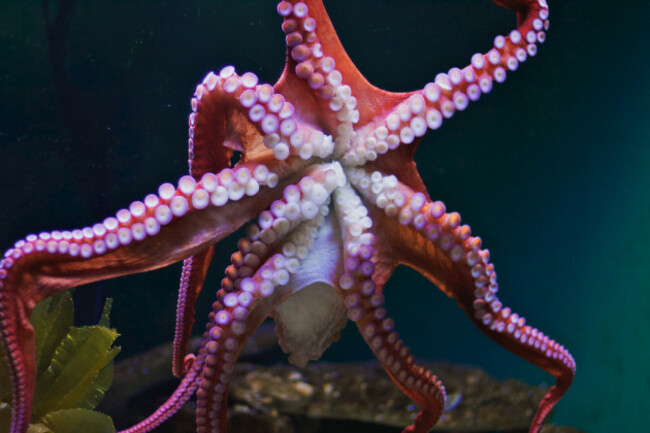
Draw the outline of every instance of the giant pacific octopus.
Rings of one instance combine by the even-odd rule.
[[[57,292],[103,279],[156,269],[184,259],[178,302],[173,371],[182,378],[176,391],[153,415],[125,432],[146,432],[158,426],[196,393],[196,432],[225,432],[228,384],[241,347],[265,318],[273,317],[281,346],[293,363],[302,364],[320,357],[349,318],[355,325],[394,383],[422,409],[406,432],[426,433],[436,423],[445,405],[445,388],[434,374],[418,366],[397,333],[384,305],[383,286],[399,263],[414,268],[456,301],[474,324],[492,340],[556,377],[556,382],[540,404],[529,431],[538,433],[547,414],[569,388],[575,373],[575,362],[567,350],[503,305],[497,296],[498,285],[490,254],[456,212],[449,212],[441,201],[432,201],[412,159],[417,145],[428,129],[438,129],[443,121],[481,97],[536,52],[549,25],[546,0],[493,0],[517,14],[518,27],[506,36],[497,36],[489,52],[472,56],[470,65],[439,74],[420,90],[397,94],[374,87],[360,73],[345,52],[320,0],[281,1],[276,8],[282,18],[287,48],[286,67],[275,85],[259,83],[254,73],[237,74],[231,65],[209,75],[196,87],[189,118],[189,173],[175,184],[165,183],[158,190],[101,222],[77,230],[58,230],[29,235],[9,249],[0,263],[0,328],[13,388],[13,415],[10,433],[25,433],[30,420],[35,378],[33,329],[28,320],[35,304]],[[225,272],[197,354],[186,354],[196,300],[218,241],[249,223]],[[241,158],[231,167],[231,156],[240,151]]]

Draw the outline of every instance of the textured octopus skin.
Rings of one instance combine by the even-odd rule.
[[[248,336],[268,316],[274,317],[281,346],[298,365],[319,357],[349,319],[355,322],[361,334],[396,385],[422,408],[406,432],[426,433],[436,423],[445,404],[445,389],[434,374],[416,365],[407,347],[402,343],[384,307],[383,285],[400,263],[418,270],[458,304],[482,332],[505,348],[555,376],[556,383],[541,402],[529,428],[531,433],[539,432],[546,416],[568,389],[575,375],[575,362],[567,350],[503,305],[497,296],[498,286],[489,253],[456,212],[448,212],[441,201],[432,201],[416,169],[412,156],[422,136],[481,96],[529,57],[533,57],[548,28],[548,7],[545,0],[493,0],[516,13],[519,26],[508,35],[495,37],[494,47],[485,54],[474,54],[469,65],[442,73],[420,90],[396,94],[373,87],[360,73],[344,51],[320,0],[282,1],[277,6],[287,44],[286,66],[276,85],[260,84],[254,73],[237,74],[231,65],[209,75],[196,87],[189,119],[189,173],[174,185],[165,183],[154,193],[90,227],[29,235],[9,249],[0,263],[0,330],[14,390],[11,433],[25,433],[29,424],[35,383],[34,332],[28,320],[35,304],[57,292],[94,281],[156,269],[184,259],[178,302],[173,371],[182,378],[177,389],[154,414],[124,432],[147,432],[161,424],[196,392],[197,398],[197,432],[223,432],[226,428],[227,391],[233,366]],[[185,354],[194,316],[194,307],[217,242],[251,220],[221,284],[197,354]],[[241,160],[230,168],[233,151],[242,152]]]

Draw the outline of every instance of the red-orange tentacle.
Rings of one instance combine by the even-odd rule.
[[[263,164],[239,165],[236,170],[214,174],[208,173],[198,183],[190,176],[182,177],[178,185],[162,184],[157,195],[152,193],[142,201],[137,201],[100,223],[79,230],[45,232],[38,235],[30,235],[6,252],[0,264],[0,329],[11,373],[14,399],[12,433],[23,433],[29,424],[34,387],[34,340],[29,318],[32,309],[37,302],[57,292],[95,281],[163,267],[205,249],[235,230],[265,207],[276,193],[274,189],[281,180]],[[252,195],[265,194],[263,200]]]
[[[202,371],[206,356],[204,347],[202,347],[195,361],[189,368],[187,372],[176,389],[168,399],[155,412],[145,419],[126,429],[120,431],[117,433],[145,433],[150,431],[159,426],[178,411],[194,394],[199,385],[201,379],[200,375]]]
[[[496,295],[498,287],[494,265],[490,263],[489,250],[482,248],[480,238],[472,236],[469,226],[460,224],[460,215],[455,212],[448,213],[441,202],[430,202],[426,196],[398,182],[394,176],[385,176],[378,172],[370,173],[362,169],[356,169],[350,179],[367,201],[378,208],[374,213],[375,221],[393,242],[401,262],[413,267],[426,276],[448,295],[455,298],[474,324],[485,334],[505,348],[555,376],[557,382],[540,404],[530,428],[530,433],[538,433],[546,415],[569,388],[575,373],[575,360],[564,347],[526,323],[525,319],[504,306]]]
[[[173,344],[172,370],[174,375],[181,378],[188,370],[194,359],[194,355],[187,355],[187,349],[192,330],[195,320],[195,306],[197,298],[203,286],[207,271],[215,250],[214,245],[194,256],[189,257],[184,260],[181,276],[177,303],[175,332]]]
[[[330,194],[336,185],[342,183],[342,173],[331,166],[323,166],[310,172],[310,181],[285,188],[285,197],[272,204],[275,215],[268,210],[260,214],[259,223],[249,226],[247,238],[240,240],[239,251],[232,255],[232,265],[228,267],[210,317],[204,345],[206,357],[201,375],[203,379],[197,392],[197,431],[218,433],[226,430],[226,400],[231,375],[236,361],[246,341],[252,333],[272,311],[295,290],[301,289],[290,284],[292,275],[299,271],[300,264],[318,233],[318,228],[324,221]],[[295,250],[301,252],[288,257],[283,254]],[[317,184],[311,185],[313,180],[317,180]]]
[[[269,84],[259,83],[256,75],[249,72],[239,75],[228,65],[217,74],[210,72],[197,87],[191,102],[192,112],[189,117],[188,159],[190,174],[198,181],[207,171],[216,172],[230,167],[234,151],[240,151],[242,164],[252,160],[273,160],[274,165],[287,170],[289,166],[274,159],[287,159],[294,149],[288,145],[290,132],[300,129],[309,137],[312,131],[309,127],[299,125],[294,116],[294,107],[280,94],[275,92]],[[203,283],[214,249],[210,248],[198,256],[185,259],[179,292],[174,343],[173,372],[179,377],[191,362],[194,354],[185,359],[187,344],[194,321],[194,305]],[[292,169],[300,166],[300,162],[294,162]]]
[[[403,432],[427,433],[439,419],[445,404],[445,390],[440,380],[428,370],[415,364],[412,355],[394,330],[393,320],[387,317],[382,291],[385,280],[392,272],[396,264],[395,260],[386,250],[387,245],[384,240],[376,239],[370,231],[371,219],[367,216],[368,211],[350,186],[337,190],[334,197],[337,212],[341,226],[345,263],[343,272],[339,279],[337,288],[348,309],[350,319],[355,322],[362,336],[383,366],[387,373],[400,389],[422,408],[412,425],[407,427]]]
[[[281,1],[277,10],[284,19],[282,28],[286,35],[287,57],[285,69],[275,88],[296,104],[296,108],[302,115],[304,121],[320,125],[325,130],[334,132],[341,122],[351,121],[362,125],[381,113],[386,106],[391,106],[404,98],[404,94],[385,91],[374,86],[360,73],[345,51],[337,35],[321,0]],[[341,84],[349,91],[350,95],[338,95],[337,90]]]
[[[455,112],[465,110],[470,102],[478,100],[480,96],[491,91],[494,83],[502,83],[506,78],[507,73],[515,71],[522,62],[537,53],[537,45],[543,43],[546,37],[545,31],[549,25],[549,11],[545,1],[530,0],[520,1],[494,1],[516,12],[519,18],[519,26],[506,36],[496,36],[493,48],[486,53],[477,53],[472,56],[470,65],[460,68],[453,67],[446,73],[439,73],[433,82],[428,83],[423,89],[403,94],[394,98],[394,104],[385,107],[367,123],[363,122],[352,139],[350,148],[341,160],[349,164],[360,165],[372,161],[385,154],[392,159],[391,152],[401,146],[415,146],[429,129],[434,130],[440,128],[444,120],[453,116]]]

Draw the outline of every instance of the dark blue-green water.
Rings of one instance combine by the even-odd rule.
[[[415,156],[429,194],[460,214],[490,250],[499,276],[502,300],[572,352],[579,367],[574,385],[558,407],[552,421],[592,432],[650,432],[646,411],[650,395],[650,252],[650,62],[648,55],[650,6],[640,1],[619,2],[549,0],[551,26],[541,51],[491,93],[426,137]],[[262,81],[275,82],[284,64],[284,42],[274,1],[78,1],[62,45],[67,51],[57,82],[51,65],[41,2],[33,0],[0,0],[0,250],[29,233],[86,226],[102,219],[186,172],[186,139],[189,102],[195,86],[209,71],[231,63],[240,71],[254,71]],[[489,2],[476,0],[381,1],[325,2],[348,53],[371,82],[392,91],[417,89],[451,66],[465,66],[474,52],[489,50],[494,36],[514,28],[513,15]],[[492,343],[476,330],[456,306],[415,271],[400,268],[386,288],[388,312],[416,356],[479,365],[498,377],[516,377],[534,383],[551,381],[550,377]],[[92,321],[98,298],[114,297],[113,324],[118,328],[124,356],[172,339],[178,266],[147,274],[127,277],[76,290],[80,321]],[[235,242],[230,239],[220,248],[198,308],[197,319],[201,327]],[[351,325],[326,355],[329,360],[366,359],[372,355]]]

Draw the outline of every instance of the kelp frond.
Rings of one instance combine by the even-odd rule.
[[[106,301],[98,326],[73,327],[74,307],[70,292],[63,292],[41,302],[34,308],[31,319],[35,332],[37,378],[31,424],[27,433],[76,433],[82,431],[89,433],[115,433],[111,417],[93,410],[101,400],[113,381],[113,360],[120,348],[112,346],[119,334],[110,327],[109,319],[111,300]],[[6,362],[2,359],[0,363],[0,432],[8,432],[11,416],[11,388]],[[4,358],[4,351],[0,351],[0,357]]]

